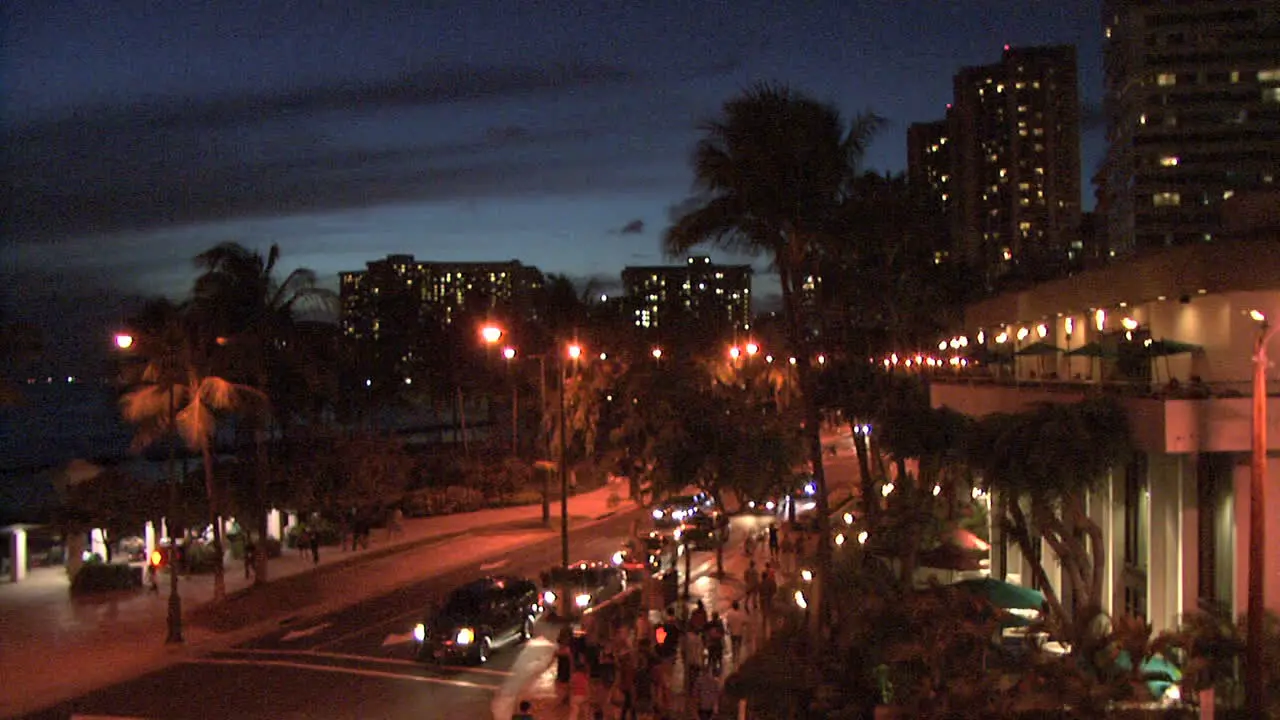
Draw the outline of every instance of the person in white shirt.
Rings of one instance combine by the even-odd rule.
[[[744,650],[743,641],[748,622],[747,614],[740,607],[739,601],[735,600],[729,609],[723,613],[722,619],[729,636],[729,649],[735,666],[739,665]]]

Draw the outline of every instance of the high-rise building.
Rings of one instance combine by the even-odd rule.
[[[536,307],[532,297],[543,284],[543,274],[536,268],[522,265],[519,261],[462,263],[417,261],[412,255],[390,255],[385,259],[369,262],[365,271],[340,272],[341,328],[346,338],[378,348],[380,354],[398,353],[400,358],[391,364],[412,363],[417,347],[428,328],[447,326],[463,315],[485,313],[499,309],[509,313],[520,313],[523,319],[531,319]]]
[[[913,125],[908,133],[908,178],[916,184],[924,183],[949,216],[954,253],[993,280],[1015,269],[1062,263],[1079,254],[1078,230],[1081,210],[1079,108],[1076,51],[1070,46],[1013,48],[1006,46],[998,64],[963,69],[954,78],[954,99],[943,121]]]
[[[636,327],[656,331],[664,331],[695,327],[704,332],[713,334],[748,329],[751,321],[751,294],[752,268],[748,265],[714,265],[708,257],[689,257],[684,265],[662,266],[627,266],[621,274],[631,323]]]
[[[1101,193],[1100,211],[1106,215],[1105,240],[1111,255],[1163,247],[1216,240],[1223,231],[1222,204],[1236,195],[1274,185],[1280,172],[1280,6],[1273,0],[1106,0],[1103,5],[1105,107],[1107,118],[1108,153],[1097,178]]]

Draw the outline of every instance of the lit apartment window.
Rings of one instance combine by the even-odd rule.
[[[1280,103],[1280,86],[1276,87],[1264,88],[1262,91],[1262,100],[1265,102]]]
[[[1104,34],[1105,38],[1110,39],[1112,36],[1112,28],[1110,27],[1106,27],[1104,31]]]
[[[1179,165],[1179,156],[1168,155],[1170,156],[1162,156],[1159,161],[1161,167],[1174,167]]]
[[[1012,253],[1010,249],[1006,247],[1002,249],[1002,259],[1005,261],[1010,261],[1012,258]]]
[[[1260,82],[1280,82],[1280,68],[1273,68],[1271,69],[1257,71],[1257,80]],[[1235,78],[1238,78],[1238,72],[1233,72],[1233,82],[1236,82]]]
[[[1002,93],[1004,89],[1004,85],[1002,84],[997,84],[996,88],[996,92],[998,93]]]
[[[1161,73],[1156,75],[1156,82],[1158,86],[1172,86],[1176,84],[1176,74],[1172,73]]]
[[[1007,169],[1003,168],[999,170],[999,177],[1003,178],[1006,177],[1007,173]]]
[[[1139,124],[1144,125],[1147,123],[1147,115],[1144,113],[1139,116]]]
[[[1234,190],[1225,190],[1222,194],[1222,200],[1228,200],[1234,196]]]
[[[1153,206],[1158,207],[1170,207],[1179,206],[1181,203],[1180,193],[1174,192],[1161,192],[1153,194]]]

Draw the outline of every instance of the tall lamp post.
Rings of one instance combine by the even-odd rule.
[[[173,524],[178,523],[180,491],[179,483],[176,474],[176,442],[170,442],[166,468],[170,479],[169,503],[171,516],[165,525],[168,530],[170,549],[168,567],[170,583],[166,623],[167,629],[166,644],[180,644],[184,643],[182,614],[178,578],[178,570],[175,553],[177,546],[172,537]],[[171,377],[168,381],[168,423],[170,431],[174,431],[176,441],[176,401],[173,383]],[[114,344],[121,351],[127,352],[134,349],[138,339],[130,333],[117,333],[114,338]]]
[[[561,490],[560,502],[561,506],[561,540],[562,564],[567,567],[570,563],[569,546],[568,515],[568,488],[566,423],[566,398],[565,355],[560,355],[559,430],[559,467]],[[582,347],[576,343],[567,347],[566,356],[576,364],[582,353]]]
[[[1267,478],[1267,343],[1278,329],[1270,326],[1264,313],[1255,309],[1249,312],[1250,318],[1258,324],[1258,329],[1253,358],[1252,418],[1250,504],[1249,518],[1250,533],[1248,572],[1247,625],[1245,660],[1245,680],[1246,702],[1251,717],[1265,717],[1266,692],[1263,663],[1263,638],[1265,603],[1266,486]]]

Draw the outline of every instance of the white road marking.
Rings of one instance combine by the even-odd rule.
[[[495,570],[508,564],[508,560],[504,559],[498,561],[480,565],[480,571],[486,571]]]
[[[408,675],[383,671],[308,664],[297,662],[270,660],[250,660],[203,658],[184,662],[191,664],[207,664],[253,666],[268,666],[342,674],[425,683],[440,684],[496,691],[498,687],[458,680],[417,675]]]
[[[388,634],[384,639],[381,645],[383,647],[405,644],[414,641],[414,633],[412,631],[400,634]]]
[[[302,630],[296,630],[286,633],[281,639],[281,641],[287,642],[304,638],[318,634],[330,626],[330,623],[324,623]]]
[[[309,657],[361,661],[382,664],[398,665],[412,667],[428,667],[419,661],[400,658],[386,658],[368,655],[324,652],[313,650],[274,650],[257,648],[259,649],[241,649],[226,651],[233,654],[289,656],[303,658]],[[481,667],[460,666],[458,671],[501,676],[511,676],[513,672]]]

